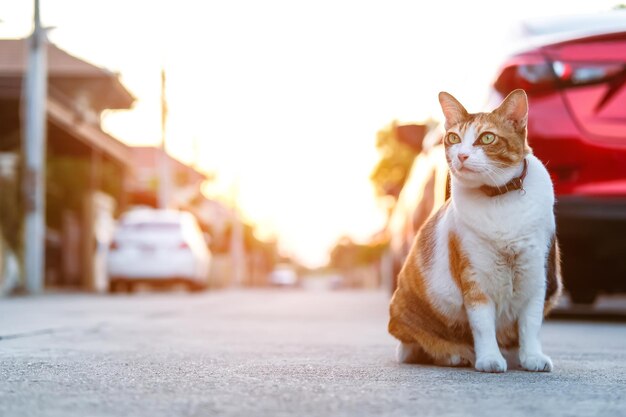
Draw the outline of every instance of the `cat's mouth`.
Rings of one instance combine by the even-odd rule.
[[[470,168],[466,166],[462,166],[457,168],[456,167],[457,172],[462,173],[479,173],[479,171],[475,169]]]

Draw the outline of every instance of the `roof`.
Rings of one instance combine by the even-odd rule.
[[[94,149],[100,150],[116,160],[126,166],[132,166],[132,155],[130,147],[108,134],[102,131],[99,126],[88,123],[78,123],[74,112],[52,97],[48,97],[46,108],[48,119],[51,124],[60,128],[67,132],[79,141]]]
[[[52,83],[61,80],[90,80],[101,83],[106,82],[108,88],[113,90],[109,95],[105,108],[116,109],[126,109],[130,108],[135,99],[129,91],[124,87],[119,79],[118,75],[104,68],[91,64],[64,51],[52,43],[48,43],[49,47],[47,56],[48,66],[48,73]],[[21,77],[25,72],[27,65],[28,44],[26,39],[0,39],[0,77]]]
[[[148,146],[132,146],[131,148],[133,156],[132,164],[135,170],[146,169],[154,170],[156,171],[159,165],[159,156],[161,155],[162,151],[160,147]],[[190,182],[204,181],[209,178],[207,175],[180,161],[169,154],[167,154],[170,162],[172,163],[171,168],[176,171],[188,173]]]

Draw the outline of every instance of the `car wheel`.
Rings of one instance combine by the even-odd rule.
[[[195,293],[205,291],[208,287],[204,284],[198,283],[196,282],[191,281],[187,282],[187,288],[189,292]]]
[[[109,282],[109,290],[108,288],[109,293],[114,294],[118,292],[119,288],[119,284],[120,284],[118,280],[112,280],[110,281]]]
[[[569,294],[571,299],[574,304],[588,305],[592,305],[595,301],[597,297],[597,291],[589,288],[569,288]]]

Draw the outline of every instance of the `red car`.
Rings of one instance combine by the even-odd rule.
[[[508,93],[517,88],[526,89],[529,99],[528,141],[535,153],[546,165],[553,179],[556,195],[557,232],[562,248],[564,285],[575,303],[592,303],[599,292],[626,292],[626,11],[616,11],[610,13],[532,22],[523,25],[525,47],[505,60],[493,82],[490,100],[491,108],[500,103]],[[446,166],[440,145],[425,146],[416,160],[391,219],[392,249],[397,267],[401,265],[410,241],[425,218],[444,201],[443,193],[431,188],[443,185],[441,166]]]
[[[506,59],[493,85],[493,101],[500,102],[512,89],[523,88],[528,93],[529,101],[528,141],[535,153],[546,165],[553,179],[556,195],[557,232],[562,246],[565,285],[574,301],[581,303],[592,303],[599,291],[614,292],[626,290],[626,11],[615,11],[605,14],[528,23],[523,27],[532,46]]]

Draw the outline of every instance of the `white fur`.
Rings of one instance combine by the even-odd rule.
[[[461,321],[466,320],[466,315],[462,293],[460,292],[457,283],[451,278],[448,260],[449,259],[448,246],[448,229],[446,225],[447,217],[449,212],[445,212],[443,219],[435,226],[435,234],[436,238],[434,252],[440,254],[439,259],[444,261],[434,261],[429,274],[431,278],[428,283],[429,298],[435,307],[446,316],[456,321]],[[441,280],[435,277],[446,277]]]
[[[499,349],[496,337],[496,310],[494,302],[491,300],[486,304],[471,308],[468,308],[467,312],[474,339],[474,346],[476,357],[475,368],[480,371],[487,372],[505,372],[507,368],[507,364]]]
[[[532,371],[549,371],[553,369],[550,359],[543,354],[539,338],[539,331],[542,322],[546,280],[545,262],[555,227],[553,211],[554,195],[551,180],[543,164],[534,155],[527,155],[528,171],[521,190],[512,191],[496,197],[488,197],[475,187],[481,184],[502,185],[521,173],[522,165],[485,174],[459,171],[460,161],[455,161],[459,151],[466,152],[471,156],[464,162],[478,171],[490,164],[480,147],[470,146],[475,140],[475,132],[469,127],[460,144],[451,147],[452,199],[450,206],[436,227],[436,253],[443,254],[435,259],[431,269],[425,276],[434,305],[446,315],[458,318],[467,317],[474,337],[476,357],[474,363],[477,370],[489,372],[505,372],[507,364],[500,351],[496,339],[497,329],[507,327],[518,321],[520,343],[519,358],[522,368]],[[464,306],[463,297],[450,272],[448,252],[449,232],[453,232],[460,238],[463,249],[470,261],[473,278],[490,300],[474,308]],[[515,271],[502,260],[501,252],[518,254]]]
[[[402,342],[399,342],[397,346],[396,353],[396,358],[399,363],[408,363],[413,354],[413,347],[411,344],[407,344]]]

